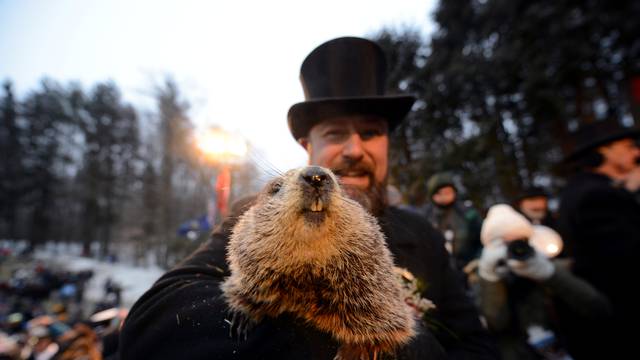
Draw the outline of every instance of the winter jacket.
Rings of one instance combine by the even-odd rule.
[[[124,324],[120,340],[120,355],[122,360],[138,359],[333,359],[339,345],[329,334],[318,331],[299,320],[284,316],[264,320],[250,328],[245,337],[230,336],[228,308],[221,296],[220,284],[228,274],[225,258],[225,246],[237,217],[231,216],[214,232],[210,240],[181,264],[161,277],[133,306]],[[493,359],[498,356],[491,338],[481,325],[477,311],[461,286],[460,274],[452,269],[441,236],[419,215],[389,207],[379,219],[397,266],[406,268],[427,286],[423,295],[435,303],[436,309],[429,310],[430,328],[423,324],[418,336],[397,354],[399,359]]]
[[[436,206],[432,203],[428,203],[419,210],[431,224],[435,228],[446,236],[449,230],[451,235],[449,248],[457,268],[461,269],[470,261],[479,256],[482,246],[480,240],[480,232],[482,224],[482,219],[477,211],[473,208],[457,202],[448,207],[444,208]]]
[[[609,320],[597,322],[587,322],[574,318],[564,323],[571,324],[569,343],[569,348],[574,347],[581,352],[576,358],[625,358],[626,354],[636,353],[637,327],[640,322],[640,308],[631,288],[637,285],[640,271],[637,265],[640,254],[640,204],[634,199],[632,194],[616,184],[608,177],[594,173],[581,173],[573,177],[568,183],[562,195],[558,223],[559,230],[566,244],[568,253],[575,260],[574,273],[589,282],[609,298],[612,307],[613,315]]]

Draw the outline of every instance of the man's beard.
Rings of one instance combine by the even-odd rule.
[[[351,185],[344,185],[342,186],[346,194],[352,199],[356,201],[374,216],[380,216],[384,211],[387,205],[386,186],[379,183],[374,183],[366,189],[361,189]]]
[[[365,173],[369,178],[369,185],[365,190],[354,185],[342,184],[340,185],[349,197],[357,202],[373,215],[379,217],[387,206],[387,197],[386,182],[376,182],[371,167],[361,163],[357,163],[355,164],[347,164],[343,166],[336,167],[333,171],[338,177],[351,171],[356,171]]]
[[[447,204],[443,204],[445,205],[436,202],[432,200],[432,203],[438,208],[442,210],[446,210],[450,208],[452,208],[456,201],[455,200]]]
[[[546,210],[542,209],[534,209],[528,210],[522,209],[522,211],[531,221],[538,222],[542,221],[546,215]]]

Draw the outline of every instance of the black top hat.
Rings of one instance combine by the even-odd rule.
[[[633,138],[640,135],[640,128],[634,127],[623,127],[617,120],[605,120],[591,123],[584,125],[577,130],[572,136],[574,140],[575,144],[572,150],[565,157],[564,162],[570,162],[581,158],[587,151],[617,140],[625,138]]]
[[[306,101],[292,105],[288,113],[288,124],[291,132],[296,140],[306,136],[313,125],[324,119],[336,116],[357,114],[378,115],[388,120],[390,131],[397,126],[408,112],[415,101],[414,96],[402,95],[385,95],[387,65],[383,51],[377,44],[369,40],[353,37],[343,37],[328,41],[319,46],[308,55],[301,66],[300,77]]]
[[[525,187],[520,194],[516,197],[514,201],[518,202],[522,200],[537,197],[549,197],[549,193],[543,188],[538,186],[528,186],[530,187]]]

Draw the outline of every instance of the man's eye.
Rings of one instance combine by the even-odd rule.
[[[382,131],[381,131],[377,129],[368,129],[360,132],[360,136],[362,140],[368,140],[378,136],[382,135]]]
[[[326,139],[332,142],[339,142],[345,140],[348,135],[348,133],[343,131],[337,130],[331,130],[324,133],[325,140]]]

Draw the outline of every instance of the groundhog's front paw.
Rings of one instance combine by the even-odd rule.
[[[246,340],[248,332],[252,329],[255,324],[249,317],[242,313],[237,311],[231,311],[229,315],[230,315],[231,320],[225,320],[229,326],[229,337],[242,340]]]

